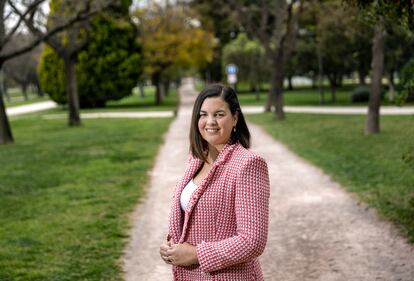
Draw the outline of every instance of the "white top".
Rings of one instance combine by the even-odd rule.
[[[190,180],[188,184],[186,185],[181,194],[180,201],[180,203],[182,210],[185,210],[187,207],[190,200],[190,198],[193,192],[196,190],[197,186],[194,182],[193,180]]]

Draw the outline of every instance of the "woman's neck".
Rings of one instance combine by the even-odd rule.
[[[217,147],[209,145],[208,155],[207,156],[207,160],[208,164],[213,164],[213,163],[217,158],[219,154],[222,147]]]

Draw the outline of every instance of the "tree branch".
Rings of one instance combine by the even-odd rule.
[[[63,30],[73,25],[74,23],[85,20],[92,16],[97,14],[103,10],[111,7],[114,4],[109,1],[105,5],[99,6],[89,11],[82,10],[78,12],[75,16],[69,19],[64,23],[56,26],[50,29],[44,33],[34,26],[33,22],[28,21],[27,19],[23,17],[23,20],[32,33],[37,37],[34,41],[23,47],[5,54],[0,55],[0,64],[7,60],[20,55],[33,49],[42,42],[47,41],[50,43],[49,41],[54,35]],[[23,15],[18,10],[19,16]]]
[[[41,3],[45,1],[46,0],[38,0],[29,5],[24,13],[21,13],[12,1],[8,0],[7,2],[19,17],[18,21],[12,29],[6,36],[2,41],[2,46],[1,44],[0,49],[3,49],[4,45],[7,44],[20,26],[24,19],[29,13],[33,13],[38,7]]]

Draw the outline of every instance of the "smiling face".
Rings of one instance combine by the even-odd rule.
[[[202,137],[209,145],[215,147],[219,152],[223,147],[229,140],[234,126],[236,126],[237,120],[237,114],[232,114],[227,103],[223,99],[219,97],[211,97],[205,99],[201,106],[199,119],[198,122],[198,128],[200,133]]]

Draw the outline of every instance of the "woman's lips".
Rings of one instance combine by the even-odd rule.
[[[219,131],[219,129],[207,128],[204,130],[209,133],[215,133]]]

